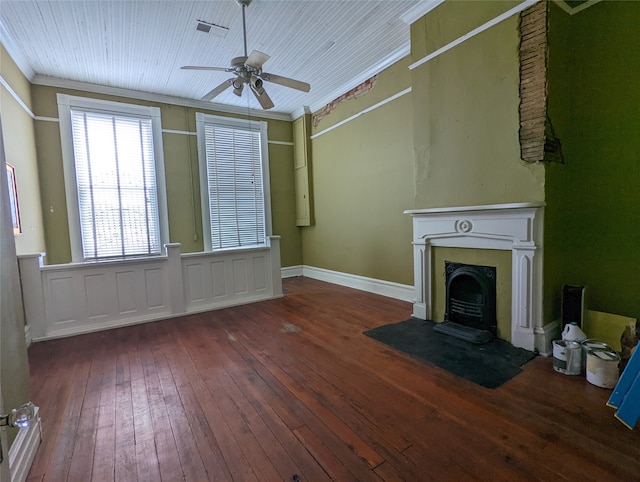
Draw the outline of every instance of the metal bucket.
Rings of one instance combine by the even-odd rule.
[[[608,344],[606,342],[594,339],[588,339],[581,342],[582,348],[582,366],[585,367],[587,366],[587,355],[588,351],[593,349],[600,350],[605,350],[614,351],[614,348]]]
[[[582,364],[582,347],[580,343],[571,341],[559,340],[555,340],[552,342],[553,348],[553,368],[558,372],[567,375],[580,375]]]
[[[620,357],[617,352],[612,349],[599,349],[596,348],[587,350],[586,374],[586,378],[588,382],[596,386],[603,388],[611,389],[615,388],[619,378],[619,367]]]

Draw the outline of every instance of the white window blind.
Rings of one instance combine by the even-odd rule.
[[[152,123],[151,118],[131,116],[71,108],[71,126],[83,254],[85,259],[93,259],[160,254],[161,248]]]
[[[204,172],[206,176],[206,186],[209,218],[211,249],[235,248],[259,245],[264,245],[266,233],[265,184],[263,150],[265,134],[258,125],[246,126],[205,121],[200,124],[199,131],[200,141],[204,148],[201,154],[205,161]]]

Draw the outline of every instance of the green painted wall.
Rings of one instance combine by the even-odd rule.
[[[202,213],[200,203],[200,186],[196,137],[177,133],[165,132],[163,138],[170,241],[182,243],[182,252],[197,252],[203,250],[202,226]],[[47,262],[53,264],[69,262],[71,258],[59,126],[57,122],[37,121],[36,126],[36,144],[37,148],[46,240]],[[269,144],[269,153],[273,234],[281,236],[281,252],[282,266],[300,265],[302,261],[300,231],[295,227],[294,200],[292,181],[293,163],[292,122],[268,119],[268,139],[285,144]],[[159,107],[161,111],[163,129],[185,132],[195,132],[195,112],[204,110],[189,107],[131,99],[44,86],[32,85],[32,94],[35,113],[40,116],[58,118],[56,92]]]
[[[640,202],[640,123],[637,88],[640,83],[640,43],[637,38],[640,21],[640,3],[609,1],[599,3],[567,19],[559,9],[552,9],[552,26],[557,28],[550,40],[550,62],[557,56],[564,65],[552,68],[549,83],[551,106],[563,105],[566,114],[555,124],[557,135],[562,140],[565,165],[549,166],[547,196],[557,209],[558,219],[547,227],[548,237],[553,237],[563,260],[565,282],[585,285],[587,289],[587,302],[590,309],[640,318],[640,280],[636,272],[640,264],[640,226],[637,221]]]
[[[376,83],[370,92],[356,99],[344,101],[312,131],[319,136],[312,139],[312,167],[315,225],[302,228],[303,261],[305,265],[405,284],[413,284],[411,218],[403,214],[403,210],[412,208],[413,162],[411,117],[411,95],[404,95],[329,131],[324,131],[409,87],[408,58],[379,73]]]
[[[424,208],[522,202],[544,201],[544,165],[528,164],[520,160],[519,141],[519,99],[518,18],[517,14],[412,70],[413,120],[415,159],[415,208]],[[469,31],[513,6],[514,2],[472,2],[455,1],[442,4],[413,25],[411,29],[412,54],[414,62],[461,34]]]
[[[572,255],[570,249],[571,244],[566,229],[570,214],[565,207],[567,186],[567,173],[566,166],[558,163],[548,163],[546,167],[545,196],[544,269],[544,322],[548,323],[560,318],[561,308],[561,291],[564,284],[577,284],[567,272],[567,262]],[[571,100],[573,87],[567,76],[570,70],[572,50],[570,21],[572,17],[552,3],[549,8],[549,38],[548,69],[547,79],[548,83],[548,116],[556,133],[564,133],[572,129]],[[564,135],[561,135],[563,156],[571,155],[571,146],[565,143]]]

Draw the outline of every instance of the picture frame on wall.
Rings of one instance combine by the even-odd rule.
[[[9,191],[10,205],[14,236],[22,233],[18,200],[17,188],[15,172],[15,168],[9,164],[6,164],[7,175],[7,179]]]

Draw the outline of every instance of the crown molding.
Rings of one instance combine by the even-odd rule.
[[[363,72],[358,76],[352,79],[349,83],[334,91],[323,99],[309,106],[311,112],[315,112],[322,108],[326,105],[367,80],[410,54],[410,42],[407,43],[376,64],[366,71]],[[305,113],[302,108],[295,111],[291,118],[296,119]]]
[[[524,1],[494,18],[474,29],[432,52],[423,57],[409,66],[411,71],[445,52],[461,44],[479,34],[489,29],[510,17],[541,1],[542,0],[524,0]]]
[[[36,75],[31,82],[36,85],[40,85],[61,88],[70,89],[147,101],[189,107],[206,110],[243,116],[249,116],[258,118],[291,121],[292,119],[291,114],[268,111],[261,111],[202,101],[188,99],[166,95],[145,92],[68,80]]]
[[[596,4],[601,2],[603,0],[589,0],[575,7],[571,7],[565,0],[553,0],[553,2],[569,15],[574,15]]]
[[[417,4],[405,13],[401,18],[403,22],[409,25],[416,21],[444,2],[446,0],[423,0]]]
[[[0,42],[6,50],[24,76],[30,81],[34,78],[35,74],[28,61],[19,47],[15,42],[1,19],[0,22]]]

